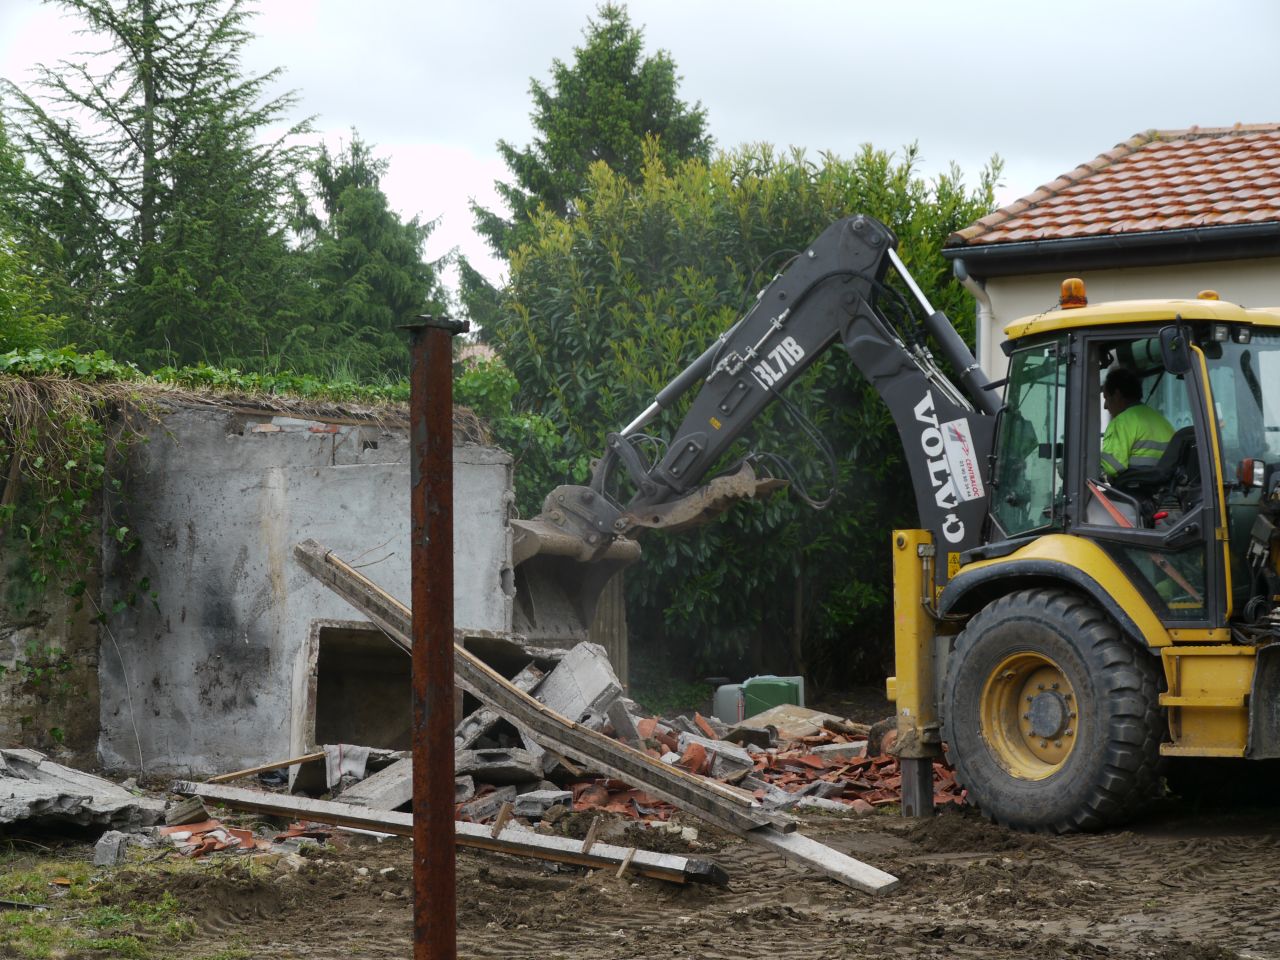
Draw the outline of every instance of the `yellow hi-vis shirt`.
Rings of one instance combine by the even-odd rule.
[[[1104,433],[1101,459],[1103,469],[1108,476],[1112,476],[1129,467],[1156,467],[1175,431],[1163,415],[1141,402],[1127,408],[1111,420]]]

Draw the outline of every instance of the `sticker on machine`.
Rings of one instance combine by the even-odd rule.
[[[985,490],[981,478],[979,466],[969,425],[965,419],[958,419],[941,425],[946,457],[955,488],[960,499],[964,501],[979,499],[985,496]]]

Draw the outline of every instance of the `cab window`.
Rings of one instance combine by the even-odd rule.
[[[1016,350],[1010,358],[1009,374],[998,437],[994,499],[991,515],[1007,537],[1048,527],[1062,526],[1062,462],[1065,440],[1067,365],[1065,361],[1065,339]]]

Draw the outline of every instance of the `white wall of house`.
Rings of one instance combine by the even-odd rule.
[[[1249,307],[1280,307],[1280,257],[1150,267],[1088,270],[1072,274],[1057,273],[995,278],[987,281],[986,288],[992,302],[992,318],[985,328],[978,360],[992,379],[1005,376],[1007,361],[1000,349],[1007,324],[1056,309],[1062,280],[1069,276],[1080,276],[1085,282],[1090,304],[1111,300],[1140,299],[1194,298],[1203,289],[1216,289],[1221,299]]]

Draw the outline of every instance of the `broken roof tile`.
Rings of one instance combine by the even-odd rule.
[[[1137,135],[947,238],[948,247],[1090,237],[1106,233],[1154,231],[1280,221],[1280,124],[1237,125],[1229,128],[1191,128],[1184,130],[1152,130]]]

